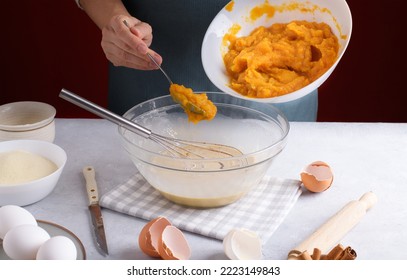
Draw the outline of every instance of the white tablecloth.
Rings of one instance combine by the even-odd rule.
[[[378,196],[378,202],[366,215],[340,242],[346,246],[350,246],[357,251],[358,259],[381,259],[386,260],[407,259],[407,207],[406,203],[407,191],[407,124],[365,123],[292,123],[287,146],[274,162],[269,171],[270,176],[298,180],[300,172],[305,165],[317,160],[326,161],[334,170],[334,181],[332,187],[325,192],[317,194],[304,191],[286,218],[263,247],[264,259],[286,259],[288,252],[307,237],[348,202],[357,199],[367,191],[372,191]],[[67,228],[78,236],[85,246],[88,259],[105,259],[96,249],[90,223],[82,169],[86,165],[93,165],[97,173],[97,181],[102,194],[129,179],[137,170],[120,144],[116,125],[104,120],[94,119],[57,119],[55,143],[59,145],[67,152],[68,162],[54,191],[47,197],[41,201],[26,207],[38,219],[55,222]],[[104,209],[103,214],[110,255],[106,259],[148,259],[140,250],[137,243],[138,234],[145,223],[142,219]],[[221,241],[186,232],[192,251],[192,259],[225,259]]]

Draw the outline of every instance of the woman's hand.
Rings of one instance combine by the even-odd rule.
[[[114,66],[122,66],[142,70],[150,70],[157,69],[157,66],[151,61],[147,55],[147,52],[151,54],[160,65],[162,63],[162,59],[160,55],[149,49],[153,38],[152,29],[150,25],[135,18],[122,15],[115,15],[102,30],[102,37],[101,46],[108,60],[112,62]],[[128,25],[124,24],[124,20]]]

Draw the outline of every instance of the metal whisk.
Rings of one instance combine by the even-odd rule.
[[[144,127],[137,124],[130,120],[116,114],[98,105],[75,94],[63,88],[58,96],[96,115],[108,120],[133,132],[143,137],[151,140],[163,147],[168,153],[170,155],[174,157],[202,159],[207,158],[224,158],[242,155],[241,151],[233,147],[225,145],[212,143],[190,141],[168,137],[156,134]]]

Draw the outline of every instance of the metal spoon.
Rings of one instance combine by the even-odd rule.
[[[199,107],[195,104],[189,101],[184,105],[183,105],[181,100],[180,100],[175,96],[171,94],[172,97],[175,102],[180,104],[183,107],[196,114],[203,115],[205,115],[205,111]],[[150,59],[160,70],[164,75],[170,84],[170,85],[173,84],[173,83],[169,76],[157,62],[150,53],[147,53],[147,55]],[[123,20],[123,22],[129,29],[129,26],[126,20]]]

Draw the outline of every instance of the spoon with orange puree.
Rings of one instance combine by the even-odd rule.
[[[217,108],[207,97],[206,93],[202,93],[198,94],[193,92],[191,88],[187,88],[182,85],[172,83],[170,86],[170,94],[175,102],[179,103],[183,108],[188,117],[189,121],[196,123],[202,120],[212,120],[215,116],[217,112]]]
[[[173,83],[171,79],[159,64],[158,64],[150,53],[147,53],[147,55],[154,64],[159,68],[166,78],[170,84],[170,89],[169,87],[170,94],[174,101],[175,102],[181,105],[188,117],[188,120],[194,123],[196,123],[202,120],[212,120],[215,116],[217,111],[217,107],[210,101],[205,93],[195,94],[191,88],[186,88],[185,86]],[[129,29],[129,26],[126,20],[122,21]]]

